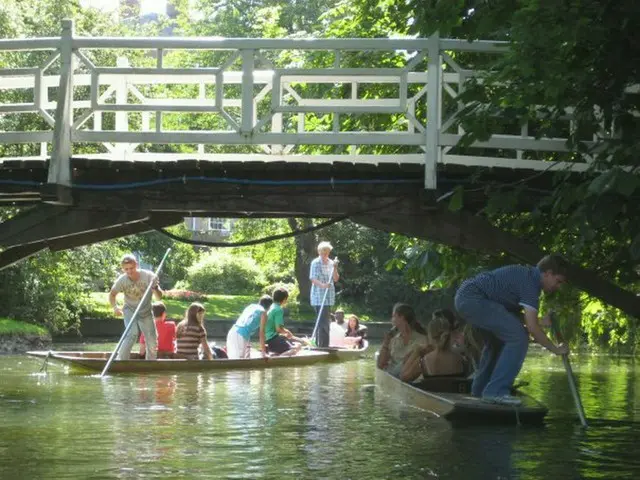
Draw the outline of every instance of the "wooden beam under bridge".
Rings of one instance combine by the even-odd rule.
[[[516,260],[528,264],[534,265],[547,253],[530,243],[516,236],[501,230],[491,224],[483,217],[472,215],[466,212],[453,212],[444,207],[436,209],[421,209],[416,206],[412,210],[410,205],[396,206],[387,210],[379,210],[371,214],[362,214],[349,217],[356,223],[381,230],[434,241],[440,243],[469,250],[477,250],[497,255],[505,253]],[[568,280],[571,284],[634,317],[640,318],[640,298],[633,292],[622,289],[616,284],[601,277],[594,272],[571,263],[568,273]],[[413,214],[398,215],[396,208],[401,208],[405,211],[413,211]]]
[[[48,248],[52,251],[59,251],[130,235],[147,232],[157,228],[162,228],[180,223],[184,219],[182,215],[163,213],[153,213],[142,216],[138,213],[132,214],[129,222],[110,225],[104,225],[108,214],[92,223],[92,228],[88,228],[87,223],[75,225],[75,232],[72,220],[77,218],[73,208],[66,208],[67,212],[58,212],[55,216],[56,222],[65,224],[65,233],[52,238],[42,238],[43,232],[41,228],[24,229],[21,237],[27,241],[23,244],[13,245],[0,252],[0,270],[14,264]],[[23,227],[29,224],[31,219],[26,216],[21,216],[17,220]],[[11,219],[0,226],[0,231],[11,228]],[[34,218],[40,217],[44,213],[35,208],[32,213]],[[119,212],[121,220],[125,212]],[[65,218],[69,219],[69,223],[64,222]],[[4,240],[8,243],[7,236],[6,234]],[[85,214],[78,218],[86,218]],[[30,231],[33,236],[28,236]],[[10,237],[15,240],[16,236]],[[57,209],[61,207],[53,207]]]

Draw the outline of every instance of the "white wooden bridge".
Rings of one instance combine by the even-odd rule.
[[[49,161],[48,183],[72,187],[71,160],[76,157],[135,161],[186,160],[326,163],[343,162],[375,164],[423,164],[426,189],[437,188],[437,164],[498,167],[527,171],[555,168],[586,169],[587,162],[550,162],[544,152],[567,152],[566,138],[537,138],[526,124],[513,131],[495,132],[490,139],[465,150],[455,148],[463,133],[456,117],[464,106],[456,99],[467,79],[483,73],[461,63],[462,52],[498,56],[508,47],[502,43],[438,38],[392,39],[303,39],[136,38],[91,38],[74,36],[72,21],[63,21],[61,37],[0,41],[0,51],[6,67],[0,69],[0,146],[4,147],[4,161],[15,159]],[[37,130],[11,130],[11,125],[25,125],[23,117],[40,126]],[[384,131],[374,130],[375,125],[384,125]],[[567,131],[572,120],[567,115]]]

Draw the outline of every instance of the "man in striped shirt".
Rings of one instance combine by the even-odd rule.
[[[560,255],[548,255],[541,259],[536,266],[508,265],[489,272],[484,272],[462,283],[455,296],[455,306],[461,317],[470,324],[481,329],[488,334],[479,364],[472,385],[472,394],[490,402],[509,405],[520,405],[521,401],[510,394],[512,385],[522,366],[528,349],[529,334],[533,335],[534,340],[553,353],[560,355],[568,353],[567,345],[555,345],[542,330],[540,325],[550,326],[549,314],[539,320],[539,299],[541,292],[550,294],[558,290],[566,280],[567,262]],[[524,308],[525,329],[522,324],[518,314]]]

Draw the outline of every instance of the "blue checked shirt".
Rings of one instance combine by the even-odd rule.
[[[465,281],[460,287],[459,293],[464,295],[468,288],[475,288],[484,294],[486,298],[502,305],[509,310],[514,311],[522,307],[538,311],[539,307],[539,298],[542,288],[540,270],[535,266],[509,265],[490,271],[481,273],[474,277]]]
[[[328,283],[333,270],[334,263],[331,259],[325,264],[323,264],[321,258],[318,257],[312,261],[310,268],[310,280],[318,280],[323,283]],[[329,289],[320,288],[312,283],[310,295],[310,302],[312,306],[321,306],[322,302],[326,291],[327,292],[324,304],[331,306],[335,304],[335,287],[333,281],[331,281]]]

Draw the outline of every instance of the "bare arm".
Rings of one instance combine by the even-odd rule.
[[[417,348],[408,355],[403,364],[402,370],[400,375],[400,379],[405,382],[411,382],[417,378],[422,372],[420,361],[422,357],[421,353]]]
[[[262,313],[261,317],[260,326],[260,331],[259,335],[260,341],[260,349],[264,357],[265,355],[266,357],[266,348],[265,331],[266,327],[267,315],[266,313]]]
[[[159,285],[155,285],[157,286],[153,287],[153,295],[156,299],[157,300],[161,300],[163,297],[163,291]]]
[[[389,345],[391,338],[391,333],[386,333],[383,342],[378,354],[377,365],[379,369],[385,369],[388,365],[389,361],[391,357],[390,354]]]
[[[552,342],[541,328],[539,322],[537,311],[530,309],[525,309],[525,323],[529,332],[537,343],[541,345],[553,353],[560,355],[568,353],[568,349],[565,344],[556,345]]]
[[[338,281],[340,277],[338,270],[338,263],[337,259],[335,259],[333,265],[333,281],[334,283]]]
[[[108,299],[111,306],[113,310],[116,315],[122,315],[122,310],[121,308],[117,306],[116,299],[118,293],[120,293],[113,289],[112,289],[109,294]]]
[[[202,348],[205,355],[208,360],[212,360],[213,359],[213,355],[210,347],[208,343],[206,335],[202,338],[201,344]]]
[[[307,344],[308,342],[307,341],[295,336],[291,331],[282,326],[279,326],[275,328],[277,332],[282,335],[289,339],[302,344]]]

